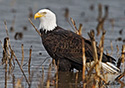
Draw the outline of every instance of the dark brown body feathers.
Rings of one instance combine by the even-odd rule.
[[[57,65],[57,61],[59,60],[59,70],[64,71],[68,71],[74,68],[76,68],[78,70],[82,70],[82,39],[84,40],[85,44],[85,50],[86,60],[87,58],[86,62],[94,61],[93,60],[93,58],[91,42],[73,32],[66,30],[63,29],[57,26],[53,31],[49,31],[49,32],[44,31],[41,29],[40,31],[42,35],[41,38],[42,36],[42,42],[49,55],[54,59],[55,59]],[[115,63],[115,59],[111,57],[104,54],[103,55],[102,62],[108,62]],[[97,48],[98,56],[100,56],[100,53],[98,47]]]

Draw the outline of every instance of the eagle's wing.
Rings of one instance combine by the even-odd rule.
[[[57,30],[52,33],[51,33],[47,35],[51,37],[47,37],[46,41],[43,42],[44,45],[50,56],[55,59],[67,59],[78,64],[82,65],[82,39],[84,40],[85,48],[86,61],[88,62],[93,60],[92,48],[91,43],[89,40],[87,40],[73,32],[65,30],[59,29]],[[103,59],[101,59],[105,62],[109,61],[108,60],[107,56],[104,53],[103,55]],[[99,50],[97,46],[98,56],[100,56]],[[114,60],[113,58],[109,59],[112,60],[109,62],[113,62]]]

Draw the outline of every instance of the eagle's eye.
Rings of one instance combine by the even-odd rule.
[[[44,13],[44,15],[48,13],[46,12],[42,12],[43,15]]]

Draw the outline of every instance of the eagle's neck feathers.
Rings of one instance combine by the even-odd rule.
[[[44,21],[40,23],[39,28],[40,29],[42,29],[46,31],[47,33],[47,31],[51,31],[55,29],[57,26],[56,22],[53,22],[52,20],[50,21],[45,21],[47,22]]]
[[[56,15],[53,13],[49,11],[46,11],[46,12],[45,16],[40,18],[40,22],[39,29],[42,29],[46,31],[50,31],[54,30],[57,26],[56,19]]]

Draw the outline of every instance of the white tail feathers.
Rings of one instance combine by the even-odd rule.
[[[120,73],[120,69],[116,67],[116,66],[109,62],[103,63],[105,62],[101,62],[102,68],[106,70],[108,72],[117,74]]]

